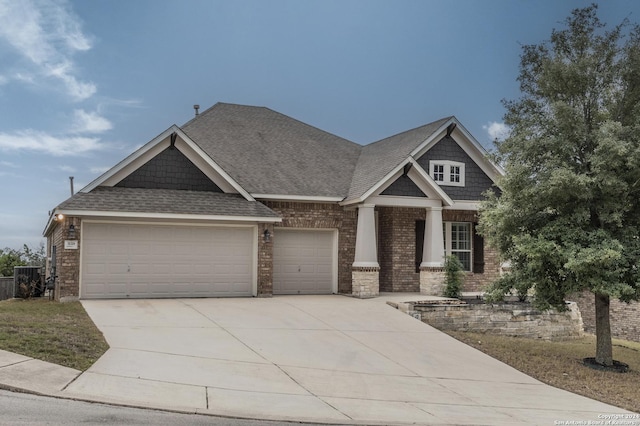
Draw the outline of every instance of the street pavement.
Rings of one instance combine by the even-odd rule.
[[[85,373],[0,351],[0,385],[53,396],[131,406],[254,419],[342,424],[511,425],[544,425],[575,424],[604,421],[605,416],[631,414],[621,409],[548,386],[456,340],[388,305],[387,301],[398,303],[426,298],[415,294],[383,294],[379,298],[362,300],[343,296],[282,296],[270,298],[119,300],[83,301],[83,305],[110,345],[110,349]]]
[[[0,390],[0,425],[17,426],[65,426],[72,425],[93,426],[116,425],[139,426],[175,426],[179,425],[198,426],[281,426],[282,422],[215,417],[208,415],[177,413],[166,411],[132,408],[91,402],[78,401],[31,394]]]

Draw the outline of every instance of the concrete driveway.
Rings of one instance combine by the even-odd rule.
[[[467,346],[387,305],[386,300],[404,301],[415,299],[415,295],[383,295],[375,299],[362,300],[341,296],[286,296],[270,298],[82,301],[84,307],[105,336],[111,347],[103,357],[62,392],[64,396],[138,406],[261,419],[294,420],[326,423],[515,425],[522,424],[552,425],[556,421],[595,421],[602,415],[625,412],[620,409],[547,386]]]

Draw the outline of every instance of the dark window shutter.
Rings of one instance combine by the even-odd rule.
[[[484,257],[484,239],[481,235],[477,234],[476,229],[477,225],[475,222],[473,225],[473,273],[484,273],[484,264],[485,266]]]
[[[422,263],[423,251],[424,240],[425,230],[425,220],[417,220],[415,224],[415,235],[416,247],[415,254],[416,252],[415,261],[416,272],[419,273],[420,271],[420,264]]]

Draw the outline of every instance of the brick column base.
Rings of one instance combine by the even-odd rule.
[[[379,268],[375,267],[366,268],[360,267],[352,267],[352,296],[360,298],[370,298],[379,296]]]
[[[420,267],[420,293],[425,295],[436,296],[442,296],[445,288],[445,276],[443,267]]]

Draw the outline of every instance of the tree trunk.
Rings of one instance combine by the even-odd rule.
[[[610,304],[610,299],[608,295],[596,293],[595,298],[596,335],[596,355],[595,359],[599,364],[607,366],[612,366],[613,364],[612,345],[609,310]]]

